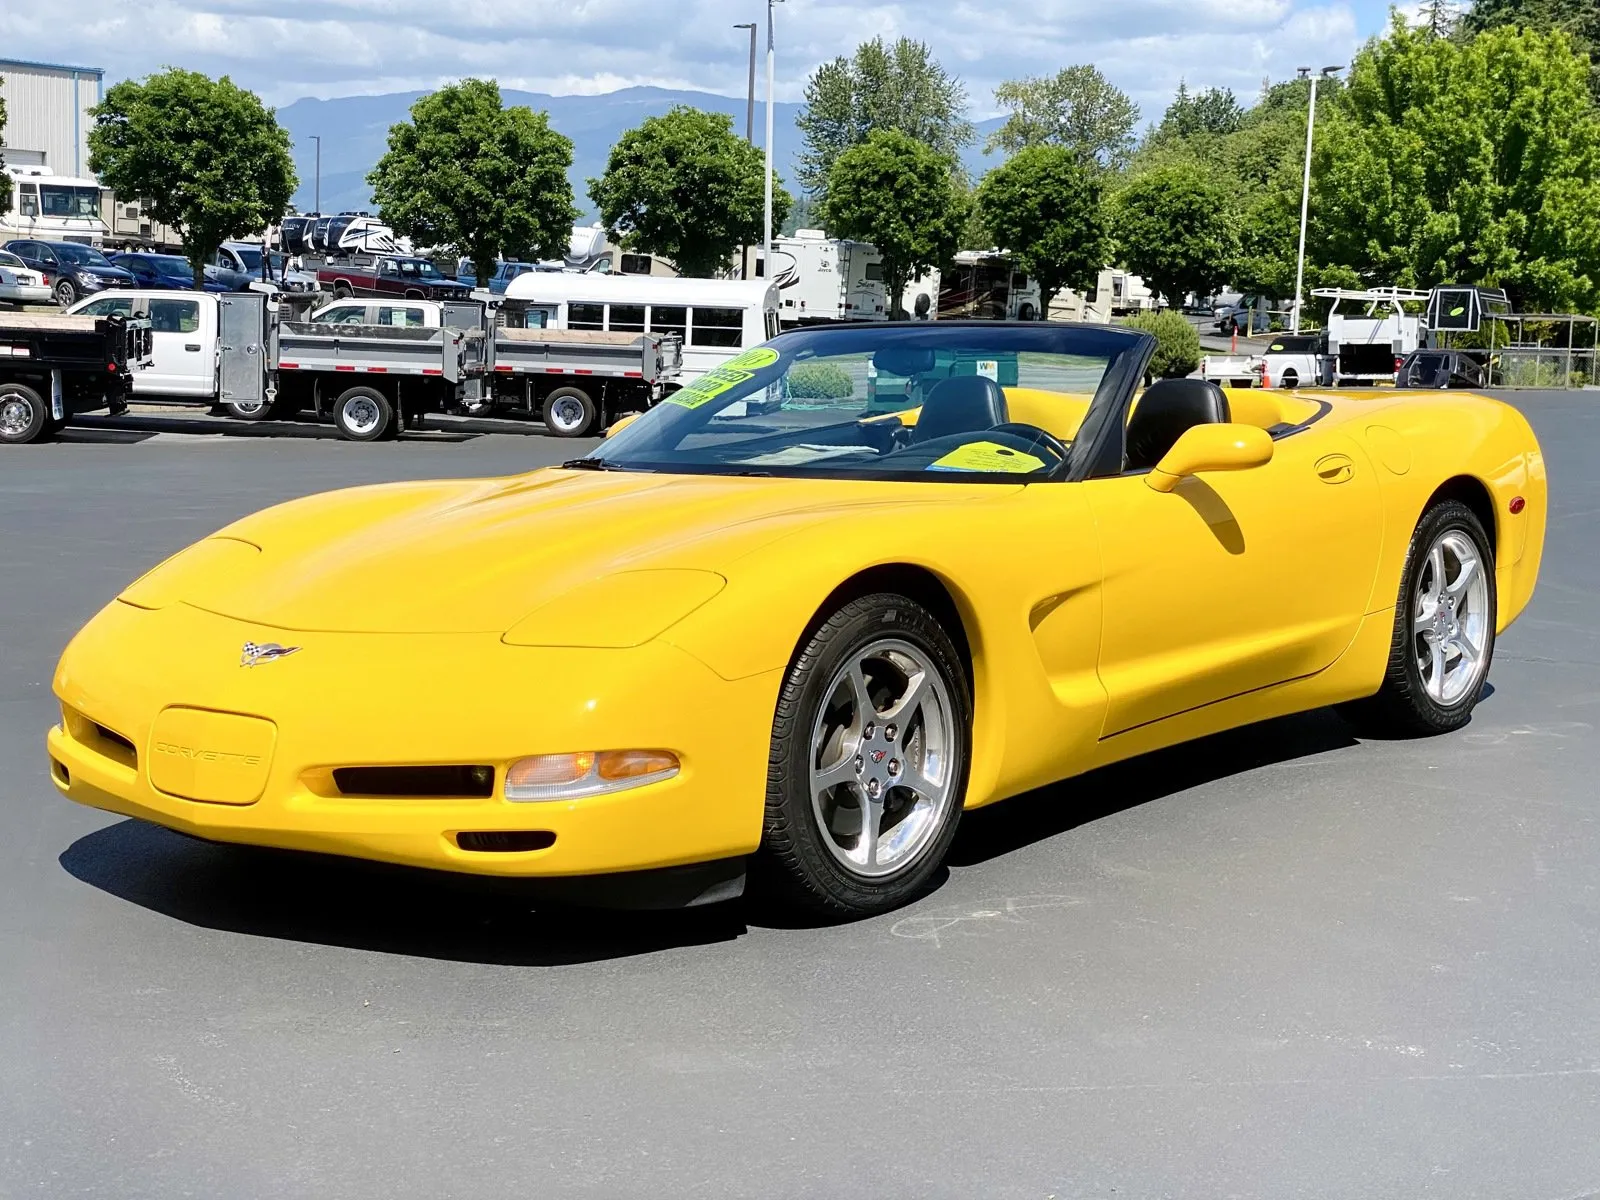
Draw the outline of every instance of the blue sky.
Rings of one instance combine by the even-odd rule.
[[[760,0],[236,0],[72,0],[70,22],[47,3],[0,3],[0,46],[6,56],[103,66],[111,79],[143,75],[169,64],[231,76],[280,106],[303,96],[330,97],[425,88],[470,74],[494,76],[507,86],[557,94],[596,93],[641,83],[742,95],[748,41],[732,24],[763,17]],[[1386,24],[1388,5],[1377,0],[947,0],[786,0],[779,9],[779,98],[798,99],[806,76],[817,64],[875,35],[906,35],[929,42],[938,56],[966,82],[975,118],[993,114],[992,88],[1005,79],[1091,61],[1140,102],[1148,119],[1157,117],[1181,77],[1193,87],[1222,85],[1251,98],[1264,80],[1290,77],[1296,65],[1346,62],[1359,44]]]

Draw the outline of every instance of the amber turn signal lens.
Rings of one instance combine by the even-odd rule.
[[[677,774],[681,764],[675,754],[658,750],[608,750],[532,756],[514,762],[506,773],[505,798],[512,801],[540,801],[578,798],[609,793],[669,778]]]

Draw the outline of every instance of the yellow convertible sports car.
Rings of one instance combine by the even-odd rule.
[[[1528,603],[1539,567],[1548,505],[1544,463],[1529,424],[1510,406],[1469,393],[1227,391],[1197,378],[1144,382],[1154,340],[1120,327],[943,323],[792,331],[749,350],[618,430],[590,456],[516,477],[367,486],[290,502],[229,525],[136,580],[72,639],[53,679],[63,721],[47,735],[52,778],[70,799],[210,839],[318,851],[463,872],[639,885],[686,902],[736,895],[748,871],[788,901],[838,916],[883,911],[916,895],[945,856],[963,811],[1171,743],[1297,710],[1341,702],[1356,720],[1390,731],[1434,733],[1466,723],[1488,673],[1496,637]]]

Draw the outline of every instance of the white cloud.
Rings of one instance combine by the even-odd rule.
[[[40,4],[0,4],[0,44],[8,56],[103,66],[112,81],[174,65],[232,77],[280,106],[296,99],[419,89],[467,75],[493,76],[509,87],[560,94],[591,94],[639,84],[744,94],[748,35],[732,27],[736,21],[763,19],[761,0],[403,0],[151,0],[132,8],[123,0],[73,0],[69,39],[59,14]],[[965,80],[976,117],[992,114],[992,89],[1002,80],[1092,61],[1140,102],[1147,118],[1157,118],[1181,76],[1193,87],[1229,86],[1248,100],[1266,78],[1286,79],[1300,63],[1347,62],[1363,34],[1351,3],[1369,7],[1367,0],[1037,0],[997,4],[977,0],[787,0],[778,8],[779,98],[797,101],[811,68],[871,37],[907,35],[929,42],[942,61]]]

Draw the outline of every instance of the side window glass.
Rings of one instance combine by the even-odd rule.
[[[743,310],[735,308],[707,308],[697,307],[692,310],[690,344],[696,346],[708,346],[738,348],[743,344]]]
[[[575,330],[602,330],[604,326],[604,305],[599,303],[585,303],[575,302],[568,305],[568,327]]]
[[[688,311],[686,307],[655,305],[650,308],[649,313],[650,331],[658,333],[669,333],[676,334],[682,339],[686,339]]]

